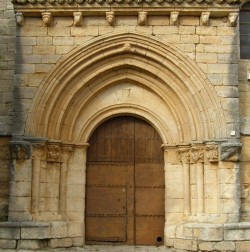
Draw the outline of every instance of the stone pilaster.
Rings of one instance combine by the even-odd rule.
[[[191,155],[191,162],[194,163],[196,171],[196,175],[197,191],[197,213],[204,213],[204,148],[203,144],[193,144],[191,148],[190,157]]]
[[[184,215],[185,213],[187,215],[191,213],[191,200],[190,179],[190,146],[188,145],[180,145],[179,148],[180,161],[181,161],[183,168],[183,180],[184,206]]]

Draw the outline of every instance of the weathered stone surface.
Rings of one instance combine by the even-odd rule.
[[[0,249],[15,249],[16,247],[16,240],[6,239],[0,239]]]
[[[28,239],[26,240],[33,239],[47,239],[51,237],[51,233],[50,228],[49,226],[35,226],[33,227],[22,227],[21,230],[21,235],[22,239]]]
[[[46,247],[47,243],[47,241],[39,240],[27,240],[21,239],[23,240],[19,240],[17,246],[18,249],[22,249],[35,250],[45,247]]]
[[[65,222],[52,222],[51,225],[51,236],[52,238],[56,238],[67,237],[68,232],[67,227],[67,223]]]
[[[48,246],[51,248],[63,248],[63,247],[67,248],[72,246],[72,239],[70,238],[62,238],[60,239],[50,239],[48,243]]]
[[[20,228],[18,227],[1,227],[0,225],[0,239],[20,239]]]

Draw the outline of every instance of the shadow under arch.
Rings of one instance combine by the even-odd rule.
[[[226,138],[227,134],[226,120],[217,94],[212,85],[196,63],[186,56],[178,49],[152,36],[147,36],[137,33],[114,33],[92,39],[83,45],[77,48],[61,59],[48,74],[41,84],[33,101],[27,120],[25,135],[33,137],[45,137],[64,141],[77,142],[87,140],[93,129],[105,118],[101,119],[103,115],[110,117],[115,114],[137,114],[155,125],[162,138],[168,143],[179,143],[197,140]],[[125,94],[130,87],[129,95]],[[102,116],[97,119],[98,114]]]

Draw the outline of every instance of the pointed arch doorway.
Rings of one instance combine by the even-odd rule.
[[[156,130],[148,123],[138,118],[127,116],[115,117],[104,122],[95,130],[90,139],[90,146],[87,157],[86,192],[85,231],[85,238],[86,244],[111,243],[117,243],[143,245],[159,245],[163,244],[165,217],[164,214],[164,193],[165,189],[164,174],[164,162],[163,153],[161,147],[162,142]]]

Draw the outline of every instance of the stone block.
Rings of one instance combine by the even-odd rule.
[[[174,34],[178,34],[179,30],[177,26],[166,26],[168,27],[160,26],[153,26],[153,34],[158,35],[166,35],[166,34],[170,35]]]
[[[234,229],[236,230],[232,229],[225,229],[224,232],[224,240],[227,241],[233,241],[242,240],[246,239],[244,237],[244,231],[239,229],[240,230]]]
[[[201,229],[200,238],[201,240],[206,241],[222,241],[223,239],[223,227],[221,226],[216,227],[210,226],[208,223],[208,225]]]
[[[34,250],[46,247],[47,243],[47,241],[39,240],[19,240],[17,246],[18,249],[23,249]]]
[[[79,237],[83,236],[84,232],[84,224],[80,222],[69,222],[67,223],[68,225],[68,236],[71,237]]]
[[[206,26],[208,27],[204,26],[200,26],[196,27],[196,34],[201,35],[210,36],[214,36],[215,40],[210,40],[210,43],[208,44],[216,43],[213,41],[216,41],[217,29],[216,27]]]
[[[174,242],[174,248],[177,249],[189,250],[194,251],[198,251],[198,246],[196,241],[191,240],[179,239],[175,239]]]
[[[0,227],[0,239],[20,239],[20,228],[18,227]]]
[[[55,46],[47,46],[42,45],[38,46],[33,46],[33,54],[36,55],[42,55],[55,54]]]
[[[51,237],[51,233],[50,228],[49,226],[43,226],[41,223],[41,226],[27,227],[21,227],[21,235],[22,239],[28,239],[26,240],[33,239],[47,239]]]
[[[56,54],[63,55],[68,53],[76,47],[72,45],[73,46],[56,46]]]
[[[148,25],[157,26],[155,25],[161,26],[159,25],[164,26],[168,26],[170,22],[170,20],[169,16],[163,15],[165,16],[152,16],[154,15],[150,16],[152,15],[148,16]]]
[[[190,44],[198,44],[200,40],[198,35],[181,35],[181,43]]]
[[[242,241],[234,243],[236,244],[236,252],[246,252],[250,251],[250,241]]]
[[[214,251],[215,247],[215,242],[201,242],[199,245],[199,250],[204,251]]]
[[[52,45],[53,42],[52,37],[37,37],[37,41],[36,45],[40,46],[40,45],[44,46],[45,45]]]
[[[76,238],[72,238],[72,245],[75,247],[82,247],[84,244],[84,238],[82,237],[74,237]]]
[[[16,240],[12,240],[8,239],[9,240],[5,239],[0,239],[0,249],[15,249],[16,247]]]
[[[11,197],[10,199],[9,210],[14,212],[28,212],[30,211],[31,203],[31,198],[29,197]]]
[[[72,247],[72,239],[70,238],[63,238],[61,239],[50,239],[48,243],[48,246],[51,248],[65,248]]]
[[[51,225],[51,237],[54,238],[58,238],[67,237],[67,223],[65,222],[52,222]]]
[[[196,53],[196,62],[205,63],[217,63],[218,59],[218,57],[216,53]]]
[[[199,26],[200,24],[200,19],[199,17],[191,16],[181,16],[180,15],[179,20],[180,25],[187,26]]]
[[[235,251],[235,242],[227,242],[223,241],[221,242],[215,243],[215,250],[222,251]]]

